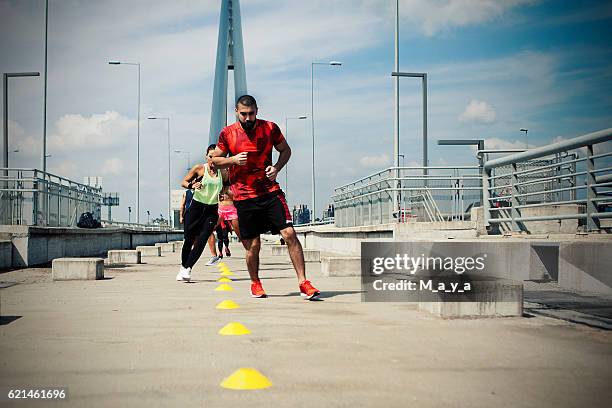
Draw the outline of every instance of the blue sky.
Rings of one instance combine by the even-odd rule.
[[[430,165],[475,163],[474,151],[468,148],[439,148],[434,141],[445,138],[484,138],[488,148],[523,147],[526,141],[519,128],[528,127],[530,147],[612,126],[612,7],[609,2],[594,1],[470,0],[445,1],[401,0],[400,70],[428,72]],[[50,0],[48,142],[50,172],[78,180],[91,175],[103,175],[105,191],[119,192],[122,204],[114,215],[127,220],[127,205],[135,206],[136,73],[132,66],[108,66],[107,60],[137,61],[142,63],[142,118],[152,115],[172,117],[172,149],[190,150],[193,163],[207,145],[219,6],[217,0],[149,1],[104,1]],[[392,72],[393,64],[393,1],[371,0],[300,1],[242,0],[241,4],[249,91],[259,99],[261,117],[278,123],[284,131],[286,116],[310,115],[310,61],[342,60],[342,68],[316,67],[315,110],[317,141],[317,208],[327,205],[333,188],[385,168],[392,163],[393,111]],[[0,1],[0,72],[43,70],[43,0]],[[10,92],[10,147],[21,151],[11,155],[10,166],[39,167],[42,118],[42,79],[11,79]],[[162,122],[141,121],[141,219],[148,209],[153,214],[165,213],[167,182],[166,130]],[[289,203],[310,203],[310,120],[289,122],[289,140],[294,152],[289,169]],[[421,163],[421,98],[418,80],[401,80],[401,148],[407,166]],[[172,183],[177,185],[184,172],[185,156],[172,153]]]

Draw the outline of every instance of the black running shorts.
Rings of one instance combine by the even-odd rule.
[[[278,234],[280,230],[284,229],[292,225],[292,218],[287,205],[283,191],[276,191],[271,193],[254,198],[233,202],[237,210],[241,238],[246,239],[252,239],[258,237],[260,234],[270,232],[273,234]]]

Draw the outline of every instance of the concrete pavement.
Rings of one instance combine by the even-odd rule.
[[[218,268],[204,266],[206,256],[196,265],[192,283],[175,282],[179,253],[167,253],[162,257],[143,257],[144,264],[105,269],[105,280],[52,282],[49,269],[27,269],[0,274],[4,288],[0,290],[2,321],[0,328],[0,386],[23,387],[68,386],[70,400],[46,405],[84,407],[231,407],[275,406],[284,407],[328,406],[443,407],[532,407],[607,406],[612,398],[612,333],[545,317],[462,320],[442,320],[416,310],[415,303],[361,303],[359,277],[322,277],[319,263],[307,263],[309,277],[323,293],[321,302],[306,302],[299,297],[295,275],[286,256],[273,256],[268,248],[262,255],[262,277],[269,299],[250,299],[243,251],[233,244],[234,257],[224,260],[234,273],[233,292],[215,292]],[[219,387],[222,380],[240,367],[255,367],[274,384],[271,388],[255,391],[233,391]],[[217,331],[232,320],[244,324],[253,333],[245,336],[219,336]],[[234,310],[216,310],[215,305],[226,298],[236,301],[242,307]],[[14,406],[46,406],[42,403],[18,402]]]

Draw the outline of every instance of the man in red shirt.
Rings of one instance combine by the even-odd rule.
[[[291,150],[279,128],[275,123],[256,118],[257,112],[256,100],[251,95],[243,95],[236,102],[236,123],[225,127],[221,132],[214,152],[213,163],[220,168],[230,167],[230,182],[238,215],[241,240],[246,250],[246,261],[251,281],[251,296],[259,298],[267,297],[258,275],[259,268],[260,234],[265,232],[280,233],[287,245],[290,257],[296,271],[301,295],[308,299],[313,299],[321,293],[306,279],[303,251],[292,224],[292,220],[284,195],[275,177],[288,161],[291,155]],[[272,166],[272,147],[280,153],[277,163]]]

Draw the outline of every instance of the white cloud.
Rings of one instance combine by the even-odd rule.
[[[362,166],[368,168],[384,168],[390,164],[390,157],[386,154],[382,154],[378,155],[368,156],[361,157],[359,161]]]
[[[72,151],[89,150],[117,145],[136,127],[136,121],[127,118],[114,111],[108,111],[102,114],[93,114],[88,117],[83,116],[79,114],[67,114],[63,116],[56,122],[54,131],[49,140],[50,147],[54,152],[59,151]]]
[[[104,175],[114,175],[116,176],[121,175],[125,167],[121,159],[117,158],[118,157],[114,157],[109,159],[105,160],[100,171]]]
[[[493,123],[496,118],[496,113],[493,107],[490,106],[487,102],[475,100],[472,100],[467,106],[464,111],[460,114],[459,119],[460,122],[470,122],[489,123]]]
[[[533,0],[451,0],[433,1],[411,0],[404,0],[400,2],[400,12],[404,18],[411,19],[421,26],[421,29],[426,36],[432,36],[447,29],[482,23],[501,17],[511,9],[521,5],[533,3]]]
[[[525,141],[520,141],[514,140],[512,141],[494,137],[495,138],[485,138],[485,149],[525,149]],[[473,151],[477,149],[476,146],[472,146]]]

